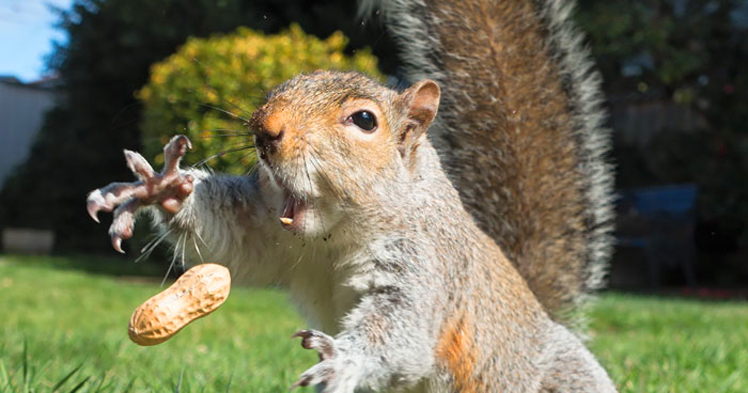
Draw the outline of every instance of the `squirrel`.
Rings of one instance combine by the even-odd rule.
[[[180,169],[179,164],[191,144],[185,136],[176,136],[165,146],[165,168],[158,174],[139,153],[125,150],[126,162],[140,180],[133,183],[114,183],[88,194],[87,211],[96,221],[99,210],[115,212],[109,232],[115,249],[122,252],[121,241],[131,237],[137,212],[148,211],[165,236],[194,263],[207,259],[227,265],[235,281],[286,287],[311,327],[296,333],[304,347],[318,352],[321,361],[302,374],[294,386],[317,385],[322,392],[385,391],[434,392],[615,392],[614,384],[574,330],[574,314],[589,292],[598,286],[609,251],[611,172],[604,158],[608,138],[599,101],[599,79],[569,19],[570,4],[557,0],[455,1],[393,0],[362,5],[363,14],[380,8],[389,31],[400,40],[410,79],[419,81],[403,91],[392,90],[356,72],[322,71],[300,75],[276,87],[249,121],[259,159],[259,171],[245,176],[229,176],[198,169]]]

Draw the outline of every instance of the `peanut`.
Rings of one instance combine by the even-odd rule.
[[[185,272],[175,283],[165,290],[149,299],[134,311],[131,317],[128,329],[130,339],[135,343],[142,346],[156,345],[168,340],[184,327],[193,321],[209,314],[218,308],[228,297],[230,289],[230,273],[226,267],[215,264],[202,264],[194,267]]]

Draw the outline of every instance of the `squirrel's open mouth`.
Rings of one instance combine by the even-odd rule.
[[[285,199],[282,213],[279,219],[284,229],[294,232],[300,231],[303,227],[305,216],[307,209],[307,202],[298,198],[298,197],[288,194]]]

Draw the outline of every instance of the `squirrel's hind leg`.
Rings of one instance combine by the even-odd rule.
[[[603,368],[579,339],[562,326],[557,325],[552,328],[551,338],[544,367],[545,371],[541,384],[540,392],[544,393],[559,392],[602,393],[616,393],[615,386]]]

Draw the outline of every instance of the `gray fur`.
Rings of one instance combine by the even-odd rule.
[[[439,87],[427,80],[401,93],[389,90],[356,73],[322,72],[297,76],[274,91],[250,123],[262,144],[260,172],[246,177],[223,176],[195,169],[180,172],[183,178],[193,177],[194,190],[183,200],[176,214],[149,207],[154,220],[187,264],[214,262],[229,266],[234,282],[286,287],[312,328],[322,330],[297,332],[305,348],[317,350],[321,360],[299,377],[298,385],[320,384],[320,391],[331,393],[382,391],[433,392],[548,392],[555,391],[614,392],[612,381],[576,335],[552,319],[499,246],[479,225],[492,224],[511,235],[521,233],[518,224],[494,213],[481,216],[465,209],[465,189],[457,190],[452,184],[458,171],[449,179],[440,162],[464,169],[479,146],[460,151],[458,139],[486,135],[500,128],[502,119],[487,118],[473,128],[459,129],[458,108],[501,105],[501,96],[480,96],[451,82],[452,77],[472,77],[465,68],[445,69],[443,61],[471,64],[471,54],[445,53],[430,30],[449,15],[427,8],[425,2],[396,0],[387,3],[386,12],[394,32],[410,42],[411,76],[437,78],[443,90],[440,119],[432,131],[441,156],[424,134],[438,105]],[[600,156],[605,137],[599,137],[598,103],[590,103],[597,89],[586,68],[580,71],[577,57],[563,54],[579,45],[564,28],[565,11],[555,1],[544,17],[550,27],[548,45],[553,47],[558,70],[572,82],[565,84],[573,110],[576,162],[585,186],[585,200],[574,202],[589,208],[591,199],[598,201],[588,215],[586,254],[591,259],[605,257],[607,169]],[[121,198],[110,201],[110,190],[130,190],[149,204],[159,200],[158,195],[148,195],[141,183],[117,183],[89,195],[89,214],[128,202]],[[381,129],[371,133],[351,132],[345,118],[346,104],[378,113]],[[278,219],[289,200],[302,200],[306,207],[296,233],[283,229]],[[495,188],[475,190],[494,204],[524,195],[494,181]],[[492,154],[477,159],[503,163],[509,152],[493,149]],[[489,89],[502,90],[501,80],[480,80]],[[584,277],[588,288],[598,282],[597,272]],[[174,137],[175,146],[185,147],[186,138]],[[576,301],[581,293],[559,293]],[[123,234],[131,229],[129,224],[114,231]],[[477,179],[487,173],[462,173]],[[461,27],[480,28],[468,20]],[[528,149],[523,154],[542,154]]]
[[[336,335],[327,343],[336,354],[308,370],[302,377],[311,383],[327,382],[324,392],[379,391],[445,392],[457,389],[452,373],[438,362],[435,352],[444,333],[443,327],[460,312],[476,320],[475,337],[476,354],[474,375],[479,391],[562,391],[599,392],[616,391],[606,374],[579,340],[565,328],[549,320],[511,266],[504,260],[498,247],[477,228],[459,202],[459,196],[441,169],[435,150],[423,140],[413,182],[394,183],[383,189],[375,188],[371,211],[343,221],[330,230],[328,242],[315,237],[303,240],[279,231],[276,220],[278,197],[265,176],[229,177],[193,170],[188,171],[195,179],[195,192],[186,199],[180,212],[173,217],[155,211],[155,219],[171,232],[178,248],[183,235],[200,237],[200,246],[187,250],[189,263],[198,263],[197,248],[206,260],[229,265],[233,277],[256,284],[277,284],[287,288],[313,326]],[[337,375],[331,382],[324,376]]]
[[[566,287],[566,293],[556,294],[567,299],[564,309],[549,309],[562,322],[582,328],[581,313],[567,314],[583,305],[591,292],[602,287],[612,247],[612,193],[613,177],[611,165],[605,159],[609,146],[610,132],[603,126],[605,112],[601,106],[600,77],[593,69],[588,50],[583,46],[582,36],[574,26],[570,16],[574,6],[573,0],[532,0],[547,33],[545,46],[553,61],[550,67],[558,71],[569,98],[569,112],[572,119],[581,184],[585,196],[583,201],[576,201],[585,206],[585,230],[580,236],[585,237],[584,271],[579,272],[568,266],[569,274],[584,275],[582,288]],[[425,0],[361,0],[360,16],[365,17],[379,10],[388,29],[400,43],[408,77],[413,80],[428,78],[436,80],[442,87],[443,93],[439,119],[432,128],[431,139],[439,151],[445,166],[453,179],[462,179],[472,176],[486,176],[480,171],[466,168],[481,168],[485,152],[472,145],[467,146],[452,142],[464,135],[490,132],[497,127],[490,119],[485,119],[482,130],[465,129],[459,116],[486,101],[501,104],[502,96],[489,96],[462,83],[454,83],[469,69],[479,69],[484,74],[495,75],[493,80],[478,80],[487,87],[501,84],[503,76],[479,59],[458,54],[448,48],[434,31],[445,19],[441,11]],[[502,236],[513,236],[520,231],[510,225],[490,203],[482,210],[479,205],[471,211],[484,229],[488,227],[502,228],[494,238],[501,245],[506,241]],[[481,182],[476,181],[456,182],[461,193],[468,203]],[[501,185],[495,187],[496,205],[508,198],[516,198],[516,190],[502,190]],[[501,7],[510,1],[467,1],[464,6],[486,3],[490,7]],[[453,28],[476,28],[475,34],[484,34],[466,18],[461,25]],[[461,69],[449,69],[448,64],[462,63]],[[502,160],[502,152],[497,150],[494,154],[497,160]],[[538,270],[527,272],[520,269],[523,274],[536,275]],[[512,262],[519,264],[525,263],[518,258]],[[499,23],[517,23],[512,21],[503,21]],[[544,225],[532,222],[528,225]]]

